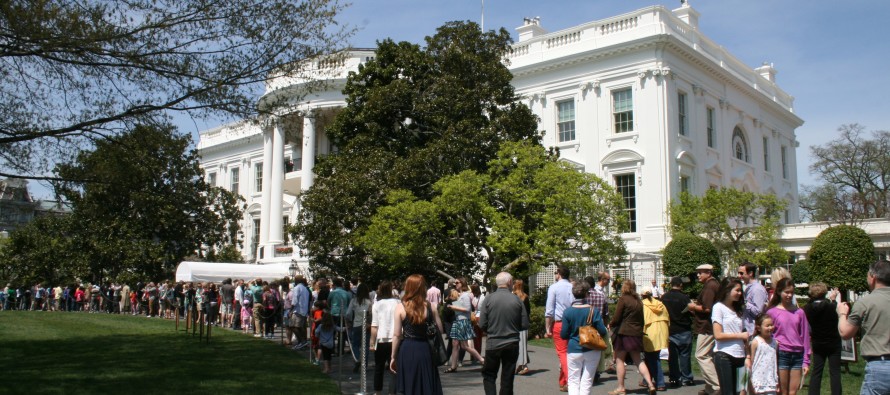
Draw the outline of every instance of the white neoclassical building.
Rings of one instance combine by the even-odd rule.
[[[547,132],[542,144],[560,149],[561,158],[612,183],[623,194],[632,225],[625,235],[637,283],[656,277],[660,251],[668,239],[666,206],[681,190],[703,193],[706,189],[727,186],[751,191],[772,193],[789,202],[783,221],[798,223],[798,203],[795,131],[804,121],[794,113],[793,98],[775,83],[776,69],[767,64],[752,69],[698,30],[698,12],[686,4],[676,9],[655,6],[549,33],[538,19],[527,19],[516,29],[519,37],[507,59],[517,93],[540,119],[539,128]],[[293,260],[304,266],[308,259],[292,246],[281,229],[299,213],[299,194],[312,185],[315,158],[335,150],[324,135],[324,125],[345,102],[341,91],[348,73],[374,57],[373,50],[353,50],[343,61],[315,63],[317,76],[330,82],[328,88],[291,103],[291,112],[263,122],[238,122],[202,132],[198,146],[208,181],[240,193],[248,202],[243,227],[247,235],[246,259],[263,263]],[[279,77],[270,81],[262,101],[284,97],[307,81]]]

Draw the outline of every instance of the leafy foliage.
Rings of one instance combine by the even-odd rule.
[[[225,115],[244,117],[272,111],[283,103],[268,101],[258,108],[254,98],[270,75],[307,77],[315,65],[305,60],[342,49],[353,30],[337,26],[335,18],[344,6],[337,0],[237,0],[218,2],[195,0],[145,0],[115,1],[89,0],[81,1],[36,1],[4,2],[0,7],[0,23],[3,27],[3,43],[0,55],[0,171],[6,176],[37,178],[57,162],[73,159],[79,149],[89,146],[93,139],[116,136],[140,123],[161,124],[169,112],[185,112],[192,116]],[[308,92],[315,84],[307,84]]]
[[[426,47],[389,40],[379,41],[375,59],[362,65],[358,72],[350,75],[344,90],[347,104],[325,131],[340,151],[320,161],[315,168],[317,176],[314,186],[302,195],[300,216],[292,231],[300,246],[308,251],[314,270],[369,277],[388,276],[391,269],[376,263],[357,239],[371,226],[371,219],[381,207],[402,204],[411,199],[430,199],[435,193],[433,185],[442,178],[468,170],[484,174],[489,163],[505,141],[539,141],[536,119],[527,107],[517,102],[510,81],[512,76],[502,61],[512,40],[506,30],[482,32],[474,22],[450,22],[439,28],[434,36],[426,38]],[[468,255],[465,246],[442,240],[437,250],[444,251],[440,258],[454,260]],[[432,273],[436,268],[411,262],[397,262],[403,269],[407,265],[423,269],[423,273]],[[417,250],[409,251],[407,247],[404,251],[392,251],[388,262],[395,262],[399,254],[417,256]],[[411,231],[401,234],[409,241],[424,237]],[[429,208],[415,206],[411,215],[420,216]],[[384,217],[393,211],[382,210]],[[471,262],[456,262],[464,267]]]
[[[866,278],[869,266],[875,261],[874,248],[873,242],[865,231],[857,227],[849,225],[839,225],[830,227],[821,232],[814,241],[809,251],[810,267],[810,280],[815,281],[821,281],[832,287],[860,292],[867,290]]]
[[[697,266],[704,264],[710,264],[714,266],[714,273],[720,273],[722,269],[719,253],[711,241],[703,237],[686,232],[679,232],[673,236],[671,241],[665,246],[662,252],[663,270],[665,275],[672,277],[678,276],[690,279],[684,286],[684,291],[691,295],[697,295],[702,287],[694,275]]]
[[[496,158],[489,163],[487,175],[468,170],[442,179],[434,185],[435,196],[428,200],[415,199],[409,192],[402,190],[390,193],[388,205],[381,207],[371,219],[371,224],[358,240],[376,262],[397,272],[414,271],[425,268],[468,274],[480,270],[487,277],[504,270],[516,272],[523,277],[535,273],[547,262],[559,262],[579,268],[590,262],[610,264],[617,262],[627,255],[620,231],[626,224],[621,197],[612,187],[594,175],[578,171],[548,153],[539,144],[532,142],[505,142]]]
[[[865,127],[858,124],[849,124],[838,127],[839,137],[821,146],[811,146],[811,153],[815,160],[810,167],[810,171],[821,178],[824,183],[816,186],[805,186],[800,201],[801,208],[812,221],[827,221],[845,224],[853,224],[863,219],[889,217],[890,213],[890,131],[873,131],[870,139],[864,136]]]
[[[94,182],[69,182],[59,186],[58,192],[71,203],[72,213],[66,217],[46,219],[13,234],[13,242],[9,250],[14,268],[20,277],[53,278],[42,268],[49,267],[62,274],[96,282],[107,279],[161,279],[170,277],[176,265],[186,256],[204,246],[215,251],[227,245],[240,245],[241,237],[238,221],[241,217],[240,199],[217,187],[210,187],[203,179],[196,152],[189,149],[190,136],[178,135],[172,129],[138,126],[133,131],[122,135],[119,139],[98,141],[95,151],[81,152],[76,163],[57,166],[57,173],[64,178],[82,180],[87,179],[102,180]]]
[[[811,274],[810,263],[807,259],[803,259],[794,263],[791,267],[790,273],[792,277],[796,283],[811,283]]]
[[[683,192],[678,200],[672,201],[669,210],[672,237],[682,232],[704,235],[730,263],[735,265],[749,261],[766,270],[786,262],[789,254],[778,245],[779,220],[786,203],[778,199],[773,194],[759,194],[730,188],[708,189],[704,196],[696,196]]]

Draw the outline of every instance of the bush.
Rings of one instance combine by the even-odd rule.
[[[545,327],[545,307],[534,305],[531,308],[531,313],[529,319],[530,325],[528,333],[529,339],[533,339],[537,337],[543,338],[546,332]]]
[[[848,225],[832,226],[818,234],[809,251],[810,269],[810,280],[823,282],[832,287],[859,292],[867,290],[866,278],[869,266],[875,261],[874,246],[872,241],[866,232],[857,227]]]
[[[540,306],[542,307],[546,305],[547,294],[548,288],[546,287],[539,287],[532,292],[530,298],[530,304],[533,306]]]
[[[810,264],[808,260],[804,259],[798,261],[791,266],[790,272],[793,279],[796,283],[810,283]]]
[[[684,284],[684,291],[691,297],[697,296],[702,287],[694,275],[696,267],[702,264],[713,264],[715,274],[721,273],[720,257],[718,251],[711,242],[702,237],[685,232],[676,234],[662,251],[663,269],[665,275],[672,277],[677,276],[689,278],[689,282]]]

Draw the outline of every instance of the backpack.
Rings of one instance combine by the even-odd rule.
[[[265,306],[267,310],[274,310],[277,308],[278,304],[277,294],[274,292],[270,292],[270,296],[266,299],[266,306]]]
[[[241,303],[243,307],[247,308],[251,308],[253,304],[253,300],[252,293],[249,289],[245,289],[243,292],[242,299]]]

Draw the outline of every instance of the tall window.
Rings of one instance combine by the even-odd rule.
[[[733,136],[732,140],[733,144],[734,157],[739,160],[746,162],[750,162],[749,158],[749,154],[748,145],[743,133],[740,128],[736,127],[733,131]]]
[[[209,173],[208,176],[208,184],[211,186],[215,187],[217,184],[216,185],[217,178],[217,174],[215,173]]]
[[[770,172],[769,157],[769,142],[767,137],[763,137],[763,150],[764,170],[768,172],[769,170]]]
[[[561,142],[571,141],[575,140],[575,105],[574,100],[565,100],[557,103],[558,121],[558,141]]]
[[[255,164],[255,191],[258,192],[262,192],[263,172],[263,165],[262,163],[259,163]]]
[[[783,178],[787,179],[788,177],[788,170],[787,147],[782,145],[780,155],[781,153],[781,158],[782,174]]]
[[[628,88],[612,92],[613,106],[614,128],[616,133],[628,132],[633,131],[633,110],[632,89]]]
[[[714,148],[716,144],[715,127],[715,113],[713,108],[707,107],[706,111],[707,117],[707,143],[709,148]]]
[[[627,174],[615,176],[615,184],[624,201],[625,207],[625,212],[627,213],[629,222],[629,228],[624,230],[628,232],[636,232],[637,227],[636,212],[635,179],[635,174]]]
[[[680,191],[689,193],[690,191],[690,177],[688,176],[681,176],[680,179]]]
[[[688,135],[687,99],[687,95],[682,92],[678,92],[678,108],[679,130],[679,134],[684,136]]]
[[[240,178],[240,168],[231,168],[230,171],[230,189],[233,194],[239,194]]]
[[[283,239],[286,244],[290,243],[290,236],[288,231],[289,223],[289,216],[283,216],[282,221],[283,227],[282,236],[283,234]]]
[[[253,219],[253,228],[251,244],[251,253],[256,259],[258,251],[258,247],[260,240],[260,229],[261,223],[260,219]]]

